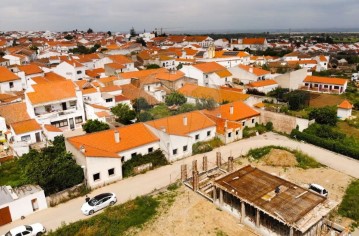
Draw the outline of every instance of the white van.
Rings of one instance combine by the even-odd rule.
[[[328,192],[325,188],[320,185],[312,183],[313,184],[309,184],[309,190],[310,190],[323,196],[326,197],[328,196]]]

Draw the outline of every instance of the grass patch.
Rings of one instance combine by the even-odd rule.
[[[193,144],[192,147],[192,153],[193,155],[207,152],[211,151],[215,148],[219,147],[223,145],[223,142],[217,137],[216,137],[211,140],[204,142],[198,142]]]
[[[18,164],[18,160],[12,160],[2,164],[0,167],[0,177],[1,175],[0,182],[0,186],[9,185],[13,187],[17,187],[23,185],[26,181],[22,175],[20,166]]]
[[[346,190],[345,196],[344,197],[339,207],[338,212],[340,215],[353,219],[358,225],[359,223],[359,181],[358,179],[356,180],[351,182],[351,183]]]
[[[315,159],[306,154],[302,152],[297,150],[293,150],[285,147],[270,145],[272,146],[267,146],[259,148],[252,149],[251,148],[247,154],[248,157],[251,157],[255,159],[255,160],[259,160],[266,155],[273,149],[278,149],[287,151],[295,155],[298,164],[295,166],[303,169],[316,168],[323,167],[323,165],[315,160]]]
[[[77,222],[62,226],[53,232],[50,232],[46,235],[53,236],[76,236],[85,235],[89,236],[102,235],[106,236],[115,235],[122,235],[129,229],[133,227],[140,228],[148,221],[155,216],[160,202],[156,198],[149,196],[143,196],[145,197],[140,197],[120,205],[108,208],[101,214],[94,216],[87,220],[82,220]]]
[[[224,232],[225,231],[219,230],[217,230],[216,232],[216,236],[227,236],[229,235]]]

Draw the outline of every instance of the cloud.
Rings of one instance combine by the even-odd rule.
[[[168,30],[210,30],[229,29],[244,30],[251,29],[306,28],[357,27],[356,23],[357,15],[356,11],[359,7],[359,0],[303,0],[299,1],[285,0],[258,0],[254,1],[242,0],[183,0],[179,1],[147,0],[118,1],[112,0],[66,0],[56,1],[34,0],[25,1],[13,0],[2,0],[2,6],[0,10],[1,19],[0,24],[0,30],[46,30],[61,31],[77,29],[84,30],[91,28],[97,31],[117,31],[128,32],[132,26],[139,32],[144,29],[149,30],[162,27]]]

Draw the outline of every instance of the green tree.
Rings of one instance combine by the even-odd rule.
[[[308,91],[296,90],[291,92],[290,91],[287,95],[286,93],[286,98],[288,102],[289,108],[291,110],[299,110],[304,108],[308,106],[309,104],[310,97],[310,93]]]
[[[144,122],[149,121],[154,119],[151,113],[147,111],[143,111],[145,112],[140,112],[137,117],[137,120],[140,122]]]
[[[194,104],[186,103],[183,104],[179,107],[177,112],[178,114],[183,113],[190,112],[196,110],[197,108]]]
[[[160,104],[149,110],[149,111],[153,117],[154,119],[158,119],[170,116],[171,115],[171,111],[169,109],[166,105],[162,103],[163,104]]]
[[[25,177],[28,184],[37,184],[42,187],[47,195],[52,194],[73,186],[82,182],[84,177],[82,168],[78,165],[72,157],[72,154],[66,151],[63,136],[58,136],[53,143],[54,144],[39,151],[31,149],[29,153],[23,155],[20,159],[20,164],[23,168],[22,172]]]
[[[113,35],[112,34],[111,31],[108,31],[107,34],[109,36]]]
[[[160,68],[160,66],[156,64],[148,64],[150,65],[146,65],[146,69],[156,69]]]
[[[202,98],[200,99],[196,99],[196,106],[198,110],[204,110],[202,109],[212,110],[216,107],[216,103],[214,99],[212,98]]]
[[[144,48],[145,46],[146,48],[147,44],[144,40],[143,38],[137,38],[136,41],[136,43],[140,43]]]
[[[111,107],[111,112],[118,118],[115,120],[123,124],[129,124],[133,123],[130,121],[136,118],[136,114],[135,111],[131,110],[129,106],[127,104],[123,104],[119,103],[119,104],[112,108]]]
[[[73,38],[73,36],[68,34],[64,37],[64,38],[68,40],[72,40]]]
[[[183,64],[181,63],[179,63],[176,68],[178,70],[180,70],[183,66]]]
[[[93,33],[93,31],[90,27],[87,31],[88,34]]]
[[[132,38],[133,37],[136,36],[136,32],[133,26],[130,30],[130,34]]]
[[[320,108],[316,108],[309,112],[309,119],[315,119],[316,122],[320,124],[335,126],[337,122],[337,115],[336,108],[334,107],[327,106]]]
[[[145,98],[141,97],[140,98],[136,98],[133,102],[133,107],[136,112],[139,113],[142,111],[146,111],[151,108],[151,104],[150,106],[149,104]]]
[[[184,95],[177,92],[173,92],[171,93],[167,96],[166,97],[165,101],[166,105],[170,106],[175,105],[181,105],[187,102],[187,100],[185,96]]]
[[[91,133],[100,131],[109,129],[110,128],[108,124],[100,121],[98,120],[93,120],[89,119],[91,120],[87,120],[85,124],[82,125],[83,130],[87,133]]]

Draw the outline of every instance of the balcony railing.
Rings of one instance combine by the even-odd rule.
[[[71,114],[76,112],[77,111],[76,107],[71,108],[66,110],[53,111],[45,113],[40,114],[35,112],[35,115],[40,119],[47,119],[56,118],[65,115]]]

